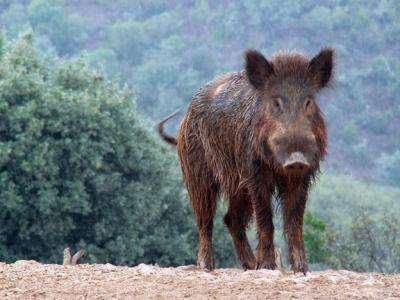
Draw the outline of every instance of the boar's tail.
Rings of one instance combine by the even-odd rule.
[[[160,136],[164,141],[172,145],[177,145],[177,139],[174,137],[169,135],[164,132],[164,124],[171,119],[177,115],[181,110],[182,109],[179,109],[173,113],[165,118],[157,124],[157,129]]]

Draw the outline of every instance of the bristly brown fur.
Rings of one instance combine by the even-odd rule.
[[[198,266],[211,270],[215,267],[212,244],[212,228],[218,194],[222,194],[229,200],[229,208],[224,220],[232,237],[238,258],[244,269],[264,268],[275,269],[275,251],[273,242],[274,226],[272,220],[273,214],[271,200],[274,194],[278,196],[282,208],[285,233],[289,247],[289,256],[293,271],[307,273],[307,264],[302,234],[303,216],[309,188],[319,169],[319,164],[326,154],[327,134],[324,119],[315,100],[317,92],[326,86],[330,80],[333,67],[333,49],[324,49],[314,58],[310,60],[300,54],[286,53],[279,53],[269,61],[256,51],[252,50],[245,52],[246,66],[244,71],[225,75],[206,85],[195,95],[181,124],[176,142],[185,181],[196,218],[199,234]],[[307,170],[301,173],[291,173],[282,166],[289,154],[297,151],[302,152],[309,163]],[[257,225],[259,242],[256,256],[253,254],[246,235],[246,228],[253,217]]]

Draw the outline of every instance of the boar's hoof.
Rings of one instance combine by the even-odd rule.
[[[202,259],[198,261],[197,265],[199,269],[206,271],[210,271],[214,270],[215,266],[214,265],[214,261],[211,259]]]
[[[262,262],[258,262],[257,265],[257,269],[266,269],[275,270],[277,267],[277,265],[275,261],[268,261],[266,260]]]
[[[243,262],[242,265],[243,270],[245,271],[249,270],[253,270],[257,268],[256,267],[255,263],[247,262]]]
[[[302,273],[305,275],[306,275],[308,271],[308,267],[307,262],[303,261],[297,261],[292,264],[292,269],[294,272],[295,273],[301,272]]]

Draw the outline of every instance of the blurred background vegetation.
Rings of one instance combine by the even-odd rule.
[[[89,0],[85,1],[39,0],[0,0],[0,168],[0,260],[8,261],[26,258],[49,262],[60,261],[63,248],[68,245],[88,250],[86,261],[133,265],[141,262],[174,265],[195,263],[197,239],[193,218],[181,180],[179,165],[174,151],[161,143],[152,130],[154,122],[178,108],[186,106],[197,89],[220,73],[240,70],[243,64],[242,53],[247,48],[257,48],[268,56],[279,50],[297,50],[311,56],[326,44],[337,49],[337,80],[333,90],[321,95],[320,104],[326,115],[330,136],[329,156],[323,166],[323,174],[313,190],[306,215],[305,236],[310,261],[314,269],[343,268],[365,271],[400,272],[400,80],[400,2],[395,0],[377,1],[281,1],[273,0],[251,1],[239,0],[233,1]],[[215,238],[218,266],[231,266],[236,263],[230,238],[221,221],[225,207],[222,202],[216,220]],[[282,235],[277,233],[277,243],[284,249]],[[176,120],[169,129],[173,132],[180,120]]]

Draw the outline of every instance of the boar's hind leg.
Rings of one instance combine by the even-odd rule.
[[[198,228],[199,244],[197,264],[200,269],[213,270],[215,266],[212,241],[213,223],[213,219],[215,214],[217,193],[218,193],[218,186],[215,184],[208,184],[213,181],[209,176],[208,179],[197,176],[197,178],[188,182],[188,190],[196,218]]]
[[[240,195],[236,196],[230,197],[229,202],[229,208],[227,213],[224,218],[224,221],[227,226],[232,237],[237,256],[240,261],[242,266],[244,270],[251,269],[255,269],[256,264],[254,255],[248,241],[246,233],[246,229],[249,222],[252,216],[252,207],[250,202],[246,195]]]
[[[306,275],[308,269],[303,237],[303,218],[307,196],[307,192],[299,188],[293,191],[287,192],[283,194],[283,208],[284,230],[288,245],[289,257],[293,272],[301,272]]]

